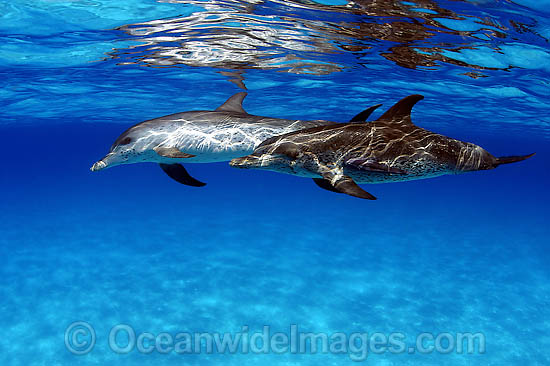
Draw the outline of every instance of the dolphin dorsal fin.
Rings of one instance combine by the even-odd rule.
[[[237,113],[248,114],[243,108],[242,105],[244,99],[247,95],[247,93],[245,92],[239,92],[230,97],[226,102],[216,109],[216,111],[231,112]]]
[[[415,94],[406,97],[400,100],[382,115],[377,121],[382,121],[398,123],[403,123],[408,125],[412,125],[412,122],[410,116],[413,107],[416,103],[424,98],[422,95]]]
[[[383,104],[378,104],[372,106],[361,112],[355,116],[349,121],[352,122],[366,122],[368,118],[372,113],[374,111]]]

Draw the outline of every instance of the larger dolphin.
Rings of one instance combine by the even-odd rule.
[[[214,111],[193,111],[174,114],[142,122],[130,128],[121,134],[112,145],[108,154],[90,167],[93,172],[118,165],[145,162],[158,163],[165,173],[182,184],[199,187],[206,184],[192,177],[180,163],[202,163],[228,161],[234,158],[252,153],[255,147],[268,138],[301,129],[335,124],[335,122],[320,120],[307,121],[282,119],[249,115],[241,105],[247,93],[241,92],[234,95]],[[351,121],[358,122],[364,121],[380,105],[375,105],[356,115]]]
[[[420,95],[411,95],[398,102],[377,120],[366,124],[342,124],[317,127],[293,132],[271,138],[265,141],[249,156],[233,159],[229,165],[240,168],[249,168],[270,170],[300,176],[313,178],[316,184],[324,189],[365,199],[376,199],[373,195],[363,190],[357,183],[380,183],[428,178],[448,174],[455,174],[472,171],[492,169],[501,165],[525,160],[533,155],[501,157],[495,157],[481,147],[471,143],[464,142],[422,129],[413,124],[410,116],[413,105],[424,97]]]

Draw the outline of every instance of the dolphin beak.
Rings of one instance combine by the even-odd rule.
[[[92,171],[98,171],[104,169],[107,165],[106,163],[101,160],[95,163],[94,163],[90,169]]]
[[[243,157],[235,158],[230,161],[229,165],[236,168],[240,168],[244,169],[251,168],[257,165],[256,162],[259,159],[251,155]]]
[[[102,159],[93,164],[91,168],[89,169],[92,171],[98,171],[106,168],[110,166],[109,162],[108,161],[112,153],[109,153]]]

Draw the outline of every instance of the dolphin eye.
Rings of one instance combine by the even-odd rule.
[[[128,137],[124,138],[124,139],[120,141],[118,145],[125,145],[129,144],[132,140],[130,137]]]
[[[125,138],[119,141],[115,141],[111,147],[110,150],[110,152],[112,152],[120,146],[127,145],[131,142],[132,142],[132,138],[128,137],[125,137]]]
[[[292,159],[297,159],[300,154],[299,148],[293,143],[291,142],[284,142],[279,145],[274,149],[273,154],[279,154],[284,155]]]

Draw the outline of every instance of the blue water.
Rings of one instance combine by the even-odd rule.
[[[404,334],[407,351],[420,333],[481,333],[485,340],[485,349],[472,352],[370,352],[362,362],[371,365],[550,365],[549,142],[550,134],[550,17],[548,1],[388,1],[384,3],[333,1],[304,2],[284,1],[41,1],[0,1],[0,120],[1,152],[0,289],[0,365],[353,365],[351,353],[201,352],[190,354],[130,351],[119,355],[109,344],[110,330],[121,323],[132,327],[136,333],[229,332],[236,334],[247,325],[250,335],[263,329],[289,334],[293,324],[302,332]],[[421,127],[480,145],[497,156],[538,153],[533,159],[493,170],[412,182],[362,186],[379,199],[372,202],[323,191],[307,179],[263,171],[236,170],[224,163],[187,165],[192,175],[209,184],[203,188],[185,187],[167,178],[155,164],[126,165],[94,173],[88,170],[125,128],[144,120],[186,110],[213,109],[243,87],[249,92],[244,104],[248,113],[284,118],[347,120],[371,104],[383,103],[382,111],[406,95],[420,93],[426,97],[414,108],[412,118]],[[84,355],[73,354],[65,343],[66,330],[75,321],[87,322],[96,332],[95,347]],[[116,343],[123,346],[126,338],[120,333]],[[89,342],[89,335],[80,335],[76,341]]]

